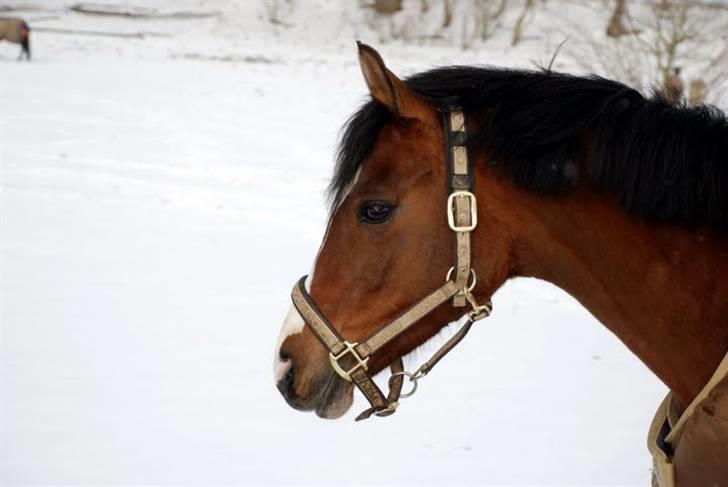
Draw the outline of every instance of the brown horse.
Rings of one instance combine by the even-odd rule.
[[[337,167],[331,186],[332,209],[328,228],[311,274],[298,293],[298,309],[306,309],[306,327],[300,314],[292,307],[281,332],[275,363],[277,387],[291,406],[329,419],[343,415],[352,403],[354,385],[333,369],[325,327],[335,328],[333,340],[364,343],[379,329],[442,286],[446,271],[461,258],[457,226],[448,228],[448,151],[451,145],[440,100],[456,97],[466,129],[477,224],[471,231],[470,265],[478,280],[470,295],[475,303],[484,303],[508,278],[530,275],[554,283],[575,297],[651,369],[671,389],[672,409],[680,413],[699,395],[728,351],[728,121],[723,113],[709,107],[679,108],[659,98],[648,99],[620,83],[594,77],[584,78],[554,73],[467,67],[440,68],[401,80],[388,70],[375,50],[360,44],[359,59],[372,98],[350,120],[342,139]],[[728,485],[728,379],[723,380],[702,400],[670,447],[663,440],[675,421],[665,422],[659,439],[675,469],[677,487]],[[340,348],[355,359],[349,372],[376,373],[427,341],[445,324],[460,318],[464,309],[450,304],[452,292],[417,316],[392,339],[364,359],[349,349]]]
[[[9,17],[0,17],[0,41],[5,40],[12,43],[16,43],[21,45],[21,51],[18,60],[22,60],[23,54],[29,62],[31,56],[30,49],[30,28],[26,22],[21,18]]]

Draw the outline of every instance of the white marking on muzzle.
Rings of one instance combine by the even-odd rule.
[[[304,330],[305,323],[303,319],[295,308],[292,303],[280,331],[275,351],[274,362],[274,376],[275,384],[278,384],[285,376],[292,364],[290,359],[282,360],[280,356],[280,348],[287,337],[300,333]],[[315,264],[305,283],[306,290],[310,292],[313,275],[315,268]]]
[[[305,322],[293,305],[291,305],[287,314],[280,332],[274,355],[274,378],[276,385],[280,382],[291,368],[292,364],[290,359],[284,360],[280,359],[280,348],[287,337],[297,334],[302,332],[305,326]],[[346,191],[339,204],[332,210],[324,237],[313,264],[312,269],[305,283],[306,290],[310,292],[318,258],[326,242],[334,215],[343,202],[348,198],[349,194],[357,182],[361,171],[360,167]]]
[[[287,314],[280,332],[275,350],[274,365],[274,378],[276,385],[285,377],[292,364],[290,359],[282,360],[280,356],[280,349],[282,344],[286,338],[292,335],[300,333],[303,331],[305,325],[304,321],[294,306],[291,305]],[[309,277],[307,284],[310,280]]]

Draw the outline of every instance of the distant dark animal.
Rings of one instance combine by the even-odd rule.
[[[4,40],[21,45],[21,51],[18,60],[22,59],[24,53],[27,60],[30,60],[31,55],[30,51],[29,40],[30,28],[26,22],[20,18],[0,17],[0,41]]]

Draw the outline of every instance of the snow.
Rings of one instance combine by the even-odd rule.
[[[9,486],[46,485],[553,485],[566,486],[648,485],[650,461],[645,445],[647,426],[666,388],[575,300],[549,284],[533,280],[513,280],[494,296],[495,310],[392,417],[354,424],[352,417],[365,407],[361,396],[343,420],[327,421],[289,409],[273,385],[270,362],[293,282],[308,270],[325,230],[326,209],[323,198],[339,128],[366,95],[352,44],[358,34],[351,9],[338,2],[315,2],[299,7],[290,23],[308,19],[308,28],[271,28],[257,3],[184,2],[184,10],[220,11],[220,16],[202,20],[135,20],[68,13],[58,1],[25,13],[26,18],[58,16],[32,25],[121,32],[143,31],[170,34],[139,40],[33,32],[33,62],[15,63],[18,45],[0,44],[0,380],[0,484]],[[407,74],[433,65],[479,62],[525,66],[546,51],[538,41],[512,51],[497,40],[468,52],[443,45],[378,45],[393,71]],[[417,364],[445,338],[445,334],[407,360]]]

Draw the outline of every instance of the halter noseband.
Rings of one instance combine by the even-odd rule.
[[[415,392],[418,380],[425,376],[441,359],[465,337],[474,322],[488,316],[492,309],[491,301],[479,306],[472,293],[477,281],[471,265],[471,244],[470,233],[477,227],[477,202],[472,190],[472,161],[468,154],[466,143],[467,134],[464,114],[456,98],[441,101],[439,110],[442,115],[448,175],[449,196],[447,200],[447,223],[456,236],[456,251],[455,264],[448,272],[444,284],[414,305],[393,321],[385,325],[365,341],[360,343],[346,341],[318,308],[305,287],[306,276],[302,277],[293,288],[292,295],[293,304],[321,343],[327,348],[332,368],[340,377],[355,384],[372,405],[357,417],[357,421],[368,418],[373,414],[387,416],[395,412],[398,405],[398,399],[407,397]],[[413,373],[404,371],[401,356],[390,365],[392,374],[389,380],[390,391],[386,398],[368,373],[368,361],[371,356],[451,298],[454,307],[470,306],[466,323],[426,362]],[[401,393],[404,377],[408,377],[413,384],[412,390],[405,394]]]

